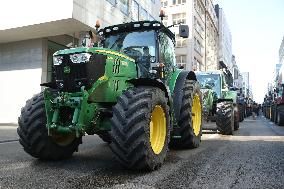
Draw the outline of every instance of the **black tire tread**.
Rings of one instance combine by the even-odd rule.
[[[226,101],[218,103],[217,102],[216,120],[217,129],[219,130],[221,134],[226,135],[231,135],[233,134],[232,121],[233,121],[232,117],[233,115],[232,102]]]
[[[25,107],[22,108],[20,116],[18,120],[19,127],[17,128],[17,132],[19,136],[19,141],[22,146],[27,153],[36,158],[47,160],[54,160],[65,159],[71,157],[74,152],[78,150],[78,145],[82,142],[81,137],[75,139],[68,145],[64,146],[60,146],[53,141],[51,137],[48,136],[48,132],[46,126],[46,118],[44,102],[43,92],[41,92],[33,97],[33,98],[27,101]]]
[[[154,170],[160,167],[164,161],[168,150],[168,144],[170,136],[170,131],[169,108],[165,94],[161,89],[150,87],[137,87],[126,91],[119,97],[117,103],[113,108],[113,116],[111,120],[112,125],[111,134],[112,141],[110,145],[111,150],[113,151],[117,158],[126,168],[140,170]],[[166,140],[161,154],[155,155],[150,146],[149,135],[150,137],[148,126],[150,121],[151,111],[154,105],[153,104],[157,99],[161,102],[166,114],[167,124],[167,131]]]
[[[196,81],[190,80],[186,80],[183,89],[182,105],[180,111],[180,117],[178,121],[178,126],[173,133],[177,133],[182,136],[180,137],[182,138],[172,138],[170,142],[170,147],[173,148],[190,149],[199,147],[201,141],[202,129],[202,122],[200,132],[198,136],[195,136],[192,126],[192,109],[191,109],[193,101],[194,94],[198,93],[201,101],[201,94],[200,90],[199,85]],[[201,115],[202,116],[202,112]]]

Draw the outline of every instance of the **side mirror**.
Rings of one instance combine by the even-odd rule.
[[[179,33],[180,37],[184,38],[188,38],[189,34],[189,29],[188,25],[179,25]]]

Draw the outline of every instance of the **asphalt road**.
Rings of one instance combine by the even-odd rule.
[[[0,126],[0,189],[15,188],[211,188],[275,188],[277,189],[284,188],[284,127],[276,126],[261,116],[255,120],[248,118],[240,124],[240,130],[235,132],[234,136],[223,136],[213,132],[203,134],[201,146],[197,149],[180,151],[170,151],[167,159],[165,163],[159,170],[152,172],[138,172],[125,170],[115,159],[107,144],[103,143],[97,136],[88,136],[84,137],[83,143],[80,147],[78,153],[75,153],[73,158],[64,161],[54,162],[46,162],[35,159],[25,153],[19,143],[17,142],[16,127],[10,126]]]

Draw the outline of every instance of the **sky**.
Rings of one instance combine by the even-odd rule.
[[[268,82],[271,82],[273,78],[273,72],[275,69],[275,64],[279,63],[279,50],[281,42],[284,36],[284,0],[214,0],[215,4],[219,4],[221,8],[223,8],[232,36],[232,53],[236,56],[236,60],[241,72],[250,72],[250,85],[251,83],[255,102],[262,102],[267,89]]]

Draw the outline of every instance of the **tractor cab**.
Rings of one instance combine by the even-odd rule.
[[[114,51],[122,53],[134,59],[137,66],[138,74],[138,78],[160,78],[162,79],[169,75],[173,72],[173,69],[176,65],[174,49],[175,43],[175,35],[166,27],[158,21],[141,21],[139,22],[134,22],[111,26],[105,28],[99,31],[99,35],[103,36],[102,44],[104,48],[110,49]],[[188,27],[184,25],[180,25],[180,35],[183,37],[188,37]]]

